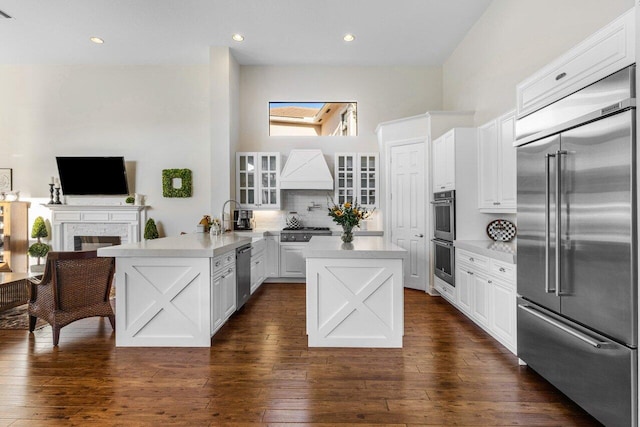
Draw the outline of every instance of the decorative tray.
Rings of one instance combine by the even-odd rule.
[[[498,219],[489,223],[487,227],[487,233],[490,238],[495,241],[507,242],[512,240],[515,238],[517,230],[515,224],[507,220],[502,219]]]

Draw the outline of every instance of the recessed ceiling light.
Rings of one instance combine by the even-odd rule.
[[[104,42],[104,40],[98,37],[91,37],[90,40],[94,43],[99,44],[103,44]]]
[[[349,33],[344,35],[343,40],[347,42],[351,42],[355,40],[355,35]]]
[[[242,34],[235,33],[237,34],[233,34],[232,38],[234,41],[241,42],[244,40],[244,36],[240,35]]]

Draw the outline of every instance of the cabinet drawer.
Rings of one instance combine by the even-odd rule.
[[[462,262],[470,265],[475,268],[488,269],[489,263],[489,258],[470,252],[460,249],[456,249],[456,257],[458,262]]]
[[[227,270],[231,265],[231,264],[235,264],[235,251],[231,251],[221,255],[220,255],[212,259],[212,275],[215,276],[222,272]]]
[[[454,303],[456,299],[455,288],[448,284],[436,278],[434,281],[434,285],[435,289],[439,292],[441,296],[448,300],[449,302]]]
[[[490,271],[495,277],[507,282],[512,283],[516,280],[516,265],[502,262],[496,260],[492,260],[491,267]]]
[[[518,117],[522,117],[619,70],[635,62],[634,15],[633,9],[597,32],[517,86],[517,101]]]

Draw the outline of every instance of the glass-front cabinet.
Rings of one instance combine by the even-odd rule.
[[[335,202],[341,204],[347,201],[353,202],[355,198],[362,207],[373,208],[378,206],[378,195],[379,191],[378,187],[379,177],[379,153],[335,153],[335,160],[334,170],[335,180]]]
[[[236,152],[236,197],[243,208],[262,209],[280,209],[280,188],[279,184],[280,170],[280,153],[276,152]]]

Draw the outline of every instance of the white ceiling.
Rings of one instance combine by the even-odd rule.
[[[0,9],[13,19],[0,19],[0,64],[35,63],[154,64],[207,63],[209,46],[229,46],[240,64],[298,65],[303,64],[346,65],[441,65],[488,6],[491,0],[0,0]],[[349,44],[341,39],[345,33],[354,33],[357,39]],[[234,42],[230,36],[236,32],[245,35],[244,43]],[[96,45],[88,40],[92,35],[105,39],[104,45]]]

